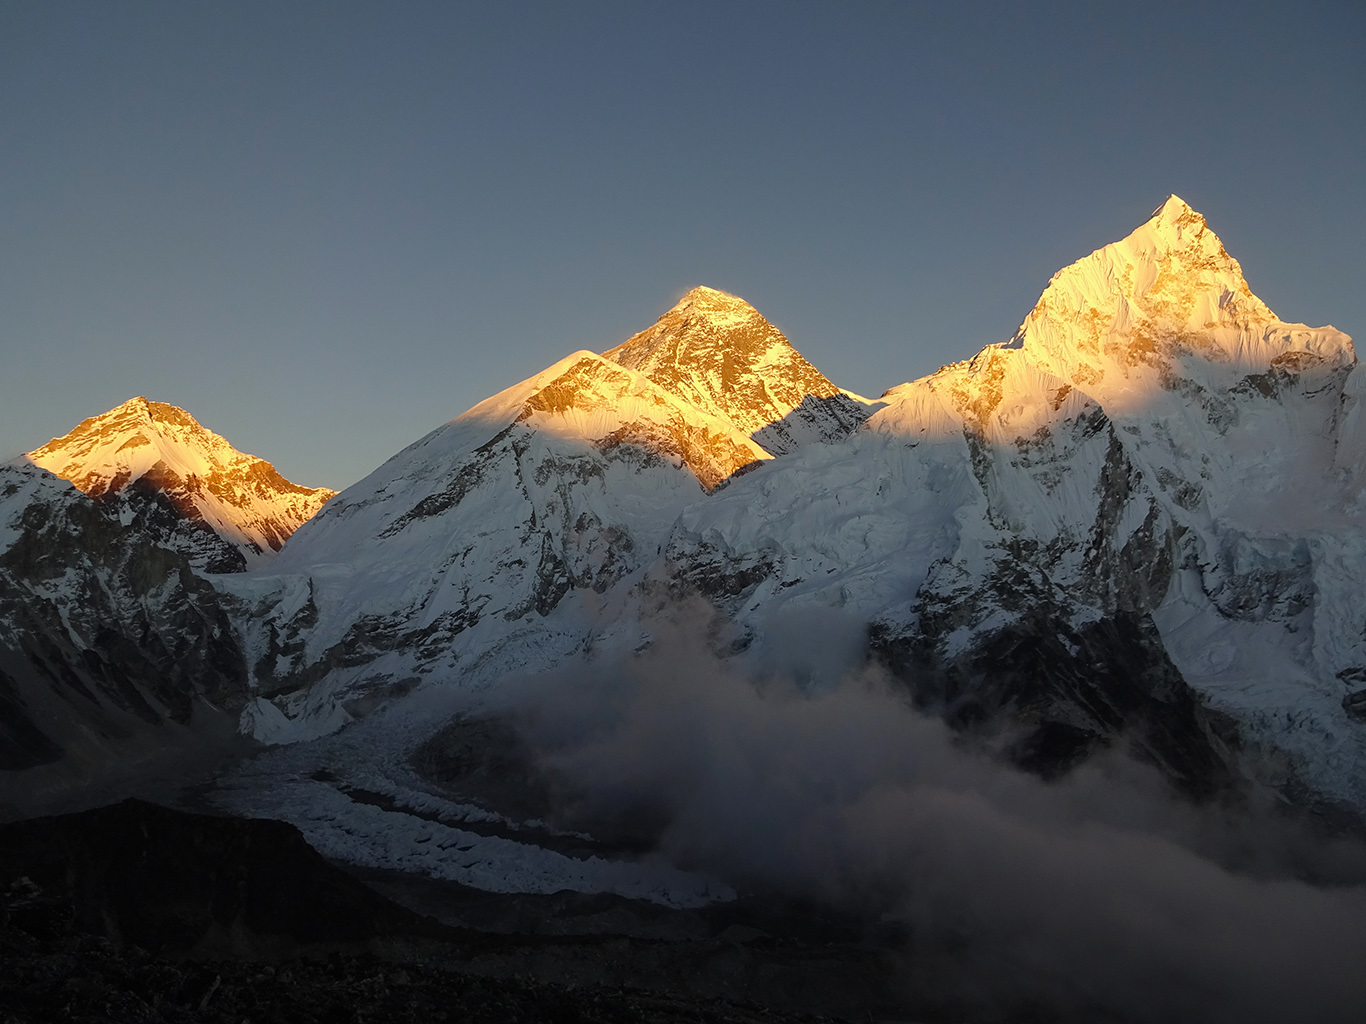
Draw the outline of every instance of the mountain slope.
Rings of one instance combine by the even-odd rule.
[[[114,502],[96,501],[29,465],[0,472],[0,755],[34,773],[79,748],[95,763],[126,734],[182,730],[216,707],[275,749],[240,765],[214,796],[225,809],[286,817],[333,858],[445,878],[495,891],[608,893],[688,907],[734,894],[724,883],[639,853],[660,838],[650,822],[609,822],[605,835],[547,811],[562,795],[507,715],[533,700],[557,729],[593,731],[616,707],[594,687],[639,687],[650,706],[649,747],[696,727],[694,678],[722,687],[788,673],[820,695],[837,674],[874,663],[926,709],[1030,771],[1056,778],[1105,749],[1131,750],[1195,800],[1246,790],[1248,776],[1333,821],[1360,822],[1366,814],[1366,538],[1362,516],[1366,381],[1342,332],[1281,321],[1259,300],[1205,221],[1174,196],[1129,236],[1060,270],[1012,339],[864,403],[837,390],[740,299],[698,289],[653,328],[603,356],[579,351],[431,432],[323,507],[264,565],[205,579]],[[731,786],[725,730],[703,729],[693,766]],[[631,746],[627,775],[655,751]],[[819,419],[848,401],[851,418]],[[602,761],[614,786],[623,761]]]
[[[287,544],[264,577],[223,582],[252,608],[273,608],[260,627],[246,611],[244,631],[258,631],[258,670],[278,705],[297,715],[305,687],[326,675],[334,686],[363,686],[378,675],[448,672],[474,673],[481,662],[505,671],[520,657],[552,659],[583,644],[583,633],[540,630],[534,623],[544,620],[573,592],[604,593],[651,562],[680,509],[771,456],[727,421],[691,407],[639,374],[590,352],[579,352],[479,405],[415,443],[330,503]],[[283,727],[272,708],[260,703],[258,728]],[[523,656],[504,650],[530,629],[537,636]],[[353,712],[358,709],[356,692],[348,691]]]
[[[1357,597],[1366,566],[1362,513],[1366,386],[1346,334],[1281,321],[1250,290],[1239,267],[1201,217],[1174,196],[1131,234],[1059,271],[1012,340],[864,403],[837,389],[746,302],[712,289],[695,289],[651,328],[601,356],[581,351],[479,405],[410,446],[306,521],[269,565],[214,581],[232,616],[255,693],[242,724],[257,737],[278,742],[326,734],[433,681],[468,694],[505,676],[649,642],[648,614],[669,596],[703,596],[738,628],[735,649],[758,659],[784,641],[773,624],[789,614],[847,618],[865,632],[869,652],[957,727],[1013,730],[1011,756],[1043,773],[1060,772],[1104,746],[1129,743],[1190,793],[1207,794],[1248,772],[1283,790],[1366,809],[1366,726],[1351,709],[1366,702],[1366,608]],[[125,407],[123,427],[79,432],[49,453],[99,495],[135,479],[194,478],[138,428],[144,412]]]
[[[120,506],[125,519],[136,518],[148,533],[184,552],[198,568],[213,572],[239,571],[272,555],[299,526],[310,518],[336,492],[291,484],[266,461],[237,451],[226,440],[201,426],[183,409],[137,397],[104,414],[83,421],[73,431],[26,455],[32,462],[68,480],[90,496]]]
[[[185,556],[150,539],[136,524],[124,524],[111,506],[88,498],[69,483],[27,463],[0,466],[0,723],[0,767],[19,773],[2,781],[19,786],[23,798],[37,797],[44,786],[70,776],[96,778],[113,763],[138,759],[176,739],[175,731],[219,710],[235,716],[247,700],[246,667],[232,627],[211,584],[196,574]],[[64,766],[47,775],[36,776],[21,771],[64,761]],[[179,738],[191,745],[198,741],[188,733]]]
[[[849,399],[809,365],[751,306],[713,289],[696,289],[652,327],[601,357],[582,352],[491,399],[405,450],[302,528],[271,569],[230,582],[263,695],[247,724],[265,739],[326,732],[425,679],[449,678],[468,688],[605,647],[632,648],[647,631],[640,616],[659,593],[702,594],[737,624],[756,657],[772,644],[767,625],[789,612],[830,608],[868,628],[871,651],[951,721],[964,727],[1015,722],[1018,760],[1046,772],[1062,770],[1099,747],[1129,741],[1189,792],[1207,792],[1250,770],[1269,781],[1366,808],[1366,735],[1341,702],[1366,680],[1366,615],[1352,595],[1366,564],[1357,468],[1366,438],[1356,360],[1345,334],[1281,322],[1251,293],[1238,266],[1200,216],[1174,196],[1128,237],[1060,270],[1012,340],[862,405],[813,444],[770,443],[801,409]]]

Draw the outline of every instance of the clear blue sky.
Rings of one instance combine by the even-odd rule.
[[[1331,4],[565,3],[5,3],[0,4],[0,455],[15,455],[136,394],[175,404],[301,483],[346,486],[432,427],[577,348],[604,350],[650,324],[690,286],[705,283],[747,297],[837,384],[871,395],[1010,337],[1054,270],[1129,231],[1173,191],[1206,215],[1263,299],[1285,319],[1334,324],[1366,342],[1366,3]]]

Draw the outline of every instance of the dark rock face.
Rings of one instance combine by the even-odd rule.
[[[990,634],[949,661],[942,658],[925,635],[894,637],[875,629],[869,643],[874,656],[911,687],[918,702],[941,713],[952,726],[961,730],[992,729],[1008,724],[1024,731],[1006,753],[1021,767],[1048,778],[1060,775],[1098,750],[1122,742],[1164,774],[1174,786],[1192,798],[1206,799],[1231,790],[1238,784],[1236,725],[1200,702],[1165,653],[1149,616],[1123,612],[1072,630],[1042,611],[1033,617]]]
[[[13,771],[53,762],[62,756],[62,748],[42,731],[29,715],[15,680],[0,670],[0,770]]]
[[[180,502],[156,485],[156,480],[143,477],[122,491],[108,493],[100,499],[110,506],[115,515],[125,511],[131,517],[133,525],[152,541],[180,552],[188,558],[195,567],[210,573],[242,572],[247,568],[246,560],[241,550],[220,535],[197,514],[197,510]]]
[[[0,691],[7,713],[0,734],[0,763],[17,769],[56,760],[68,737],[87,732],[111,740],[127,733],[130,723],[190,722],[197,701],[232,713],[247,700],[247,665],[235,634],[214,587],[194,572],[186,556],[151,539],[135,520],[126,526],[111,506],[92,500],[40,470],[5,467],[0,485],[0,515],[18,535],[0,555],[0,664],[5,665]]]

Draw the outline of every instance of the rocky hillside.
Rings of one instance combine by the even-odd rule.
[[[124,523],[116,508],[88,497],[67,482],[33,465],[0,466],[0,736],[0,768],[14,771],[65,760],[73,771],[98,776],[111,761],[140,757],[210,714],[237,714],[247,699],[247,669],[233,628],[221,606],[219,595],[181,552],[156,542],[136,519]],[[43,783],[37,777],[12,777],[27,795],[37,795]]]

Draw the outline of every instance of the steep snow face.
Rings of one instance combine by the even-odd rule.
[[[1366,620],[1356,583],[1366,571],[1366,538],[1361,517],[1360,375],[1350,338],[1338,330],[1282,322],[1249,290],[1240,269],[1199,214],[1173,195],[1138,231],[1059,272],[1014,339],[1025,355],[1098,398],[1118,428],[1117,437],[1179,536],[1172,587],[1153,611],[1167,651],[1188,681],[1212,704],[1241,721],[1246,743],[1278,752],[1266,765],[1290,752],[1299,780],[1333,797],[1366,806],[1366,745],[1362,725],[1347,714],[1342,701],[1366,682]]]
[[[517,406],[516,422],[546,434],[588,440],[604,451],[626,443],[689,469],[707,490],[770,456],[728,418],[690,405],[643,375],[586,351],[571,355],[535,377],[472,408],[460,421],[501,420],[510,407]]]
[[[1313,328],[1281,322],[1250,290],[1238,263],[1227,251],[1201,215],[1173,195],[1127,238],[1107,246],[1057,272],[1010,344],[1024,349],[1031,361],[1101,400],[1112,414],[1152,407],[1154,395],[1167,390],[1187,399],[1198,398],[1198,391],[1227,390],[1249,373],[1264,373],[1275,364],[1292,372],[1310,364],[1354,365],[1355,359],[1349,337],[1330,327]]]
[[[523,656],[535,663],[543,646],[556,656],[583,643],[583,634],[539,627],[573,590],[600,596],[654,559],[678,510],[721,482],[772,457],[728,422],[696,410],[638,374],[590,352],[579,352],[475,407],[414,444],[330,503],[286,545],[264,578],[225,583],[251,608],[270,607],[263,623],[247,611],[245,632],[258,631],[256,661],[263,688],[293,715],[307,710],[290,703],[316,678],[346,688],[353,711],[362,681],[378,677],[455,672],[472,681],[481,662],[506,672]],[[253,727],[264,736],[281,724],[263,704]],[[511,651],[528,631],[535,635],[523,655]]]
[[[997,347],[918,382],[891,390],[864,430],[837,448],[813,448],[788,457],[682,514],[671,535],[661,575],[707,595],[747,629],[752,650],[770,650],[769,624],[831,606],[870,626],[874,648],[953,721],[964,724],[1010,716],[1026,728],[1026,743],[1048,749],[1040,767],[1054,769],[1122,731],[1182,784],[1196,790],[1224,772],[1188,691],[1163,654],[1145,610],[1169,587],[1174,532],[1099,404],[1012,350]]]
[[[842,439],[866,417],[870,404],[842,392],[817,372],[748,303],[712,289],[697,289],[652,328],[604,356],[581,351],[476,406],[416,443],[329,504],[288,543],[264,577],[221,584],[236,595],[263,697],[248,719],[256,736],[285,739],[333,727],[372,702],[366,687],[383,678],[416,678],[458,672],[468,683],[525,665],[549,664],[587,643],[604,611],[589,595],[608,595],[616,607],[657,556],[680,509],[801,443]]]
[[[140,515],[146,528],[187,555],[198,568],[219,572],[240,570],[268,558],[336,492],[323,488],[307,488],[288,482],[266,461],[237,451],[225,439],[201,426],[183,409],[137,397],[104,414],[81,422],[73,431],[26,455],[32,462],[68,480],[90,496],[125,507],[127,518]]]
[[[836,387],[792,347],[784,335],[743,299],[712,288],[698,286],[651,327],[604,354],[606,358],[638,372],[694,408],[726,420],[777,456],[809,443],[842,439],[866,417],[866,401]]]
[[[706,566],[748,558],[761,559],[764,585],[745,600],[766,609],[787,603],[832,600],[870,620],[911,607],[933,569],[942,575],[945,562],[968,557],[979,562],[1021,557],[1013,538],[1029,537],[1050,571],[1081,575],[1084,561],[1108,578],[1118,567],[1100,564],[1150,519],[1146,492],[1126,493],[1106,504],[1107,477],[1128,470],[1110,422],[1096,402],[1030,362],[1021,352],[996,347],[925,379],[890,390],[862,432],[837,448],[794,455],[682,514],[670,538],[671,571],[715,595]]]

